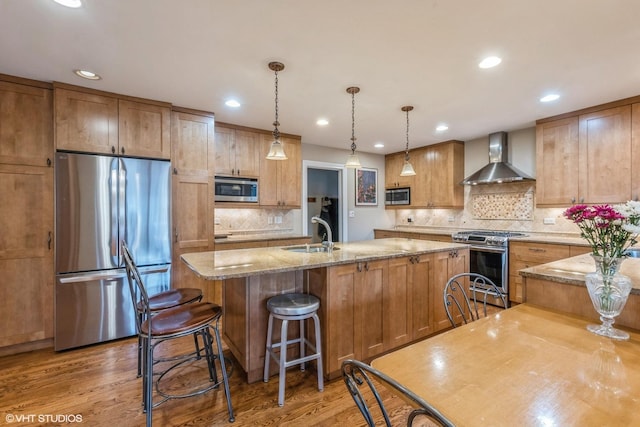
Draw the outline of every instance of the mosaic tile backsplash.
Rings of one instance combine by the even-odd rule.
[[[503,193],[483,194],[471,195],[472,215],[474,219],[501,219],[524,220],[533,220],[534,200],[533,192],[515,192],[513,193]]]

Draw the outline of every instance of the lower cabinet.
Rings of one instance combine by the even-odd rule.
[[[379,355],[444,329],[450,327],[443,305],[442,291],[450,275],[468,271],[468,249],[459,250],[334,266],[309,270],[306,278],[310,292],[321,299],[320,315],[323,326],[322,331],[324,370],[329,379],[340,375],[341,363],[347,359],[370,360]]]

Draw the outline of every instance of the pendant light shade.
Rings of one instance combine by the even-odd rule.
[[[347,93],[351,94],[352,98],[352,122],[351,153],[348,158],[345,164],[345,168],[360,168],[361,166],[359,159],[356,153],[356,147],[355,140],[356,142],[355,133],[355,94],[361,90],[357,87],[350,87],[346,89]]]
[[[275,120],[273,123],[274,127],[273,136],[269,152],[265,158],[269,160],[285,160],[287,159],[280,137],[280,133],[278,129],[279,124],[278,117],[278,72],[284,70],[284,64],[277,62],[270,62],[268,65],[271,70],[275,72]]]
[[[413,106],[404,106],[400,109],[404,112],[406,112],[406,137],[405,158],[403,166],[401,171],[400,176],[412,176],[417,175],[412,165],[409,160],[410,159],[409,154],[409,111],[413,110]]]

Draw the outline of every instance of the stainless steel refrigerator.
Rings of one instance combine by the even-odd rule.
[[[55,312],[55,350],[61,350],[128,336],[135,334],[135,318],[121,252],[121,241],[126,241],[142,274],[149,293],[153,294],[170,288],[171,247],[170,232],[170,163],[166,161],[59,152],[56,156],[56,267]]]

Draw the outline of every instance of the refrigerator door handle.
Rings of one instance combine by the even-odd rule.
[[[127,277],[126,270],[122,269],[117,269],[119,270],[114,270],[105,272],[85,273],[80,274],[76,275],[70,275],[67,277],[59,277],[58,281],[62,284],[84,282],[98,280],[112,280]]]
[[[118,183],[118,175],[117,162],[115,169],[112,162],[111,169],[110,185],[111,197],[111,225],[110,229],[111,233],[110,240],[111,257],[115,259],[118,257],[119,250],[118,245],[118,205],[117,201]]]
[[[119,229],[118,231],[119,235],[118,242],[124,240],[125,236],[126,228],[125,230],[126,225],[125,221],[126,215],[126,208],[125,204],[126,196],[126,183],[127,175],[122,161],[119,161],[119,175],[118,186],[119,184],[118,211]],[[118,259],[118,266],[123,264],[121,253]]]

